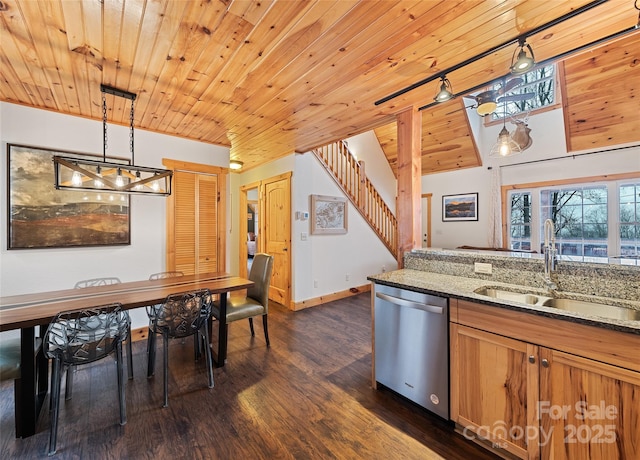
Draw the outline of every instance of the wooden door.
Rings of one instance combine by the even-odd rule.
[[[540,440],[542,447],[542,459],[603,459],[640,459],[640,373],[597,361],[542,347],[541,352],[539,414],[542,422]]]
[[[422,247],[424,248],[431,247],[431,239],[432,241],[431,232],[431,207],[432,193],[422,194],[422,201],[421,199],[422,207]]]
[[[538,395],[537,364],[537,347],[527,343],[456,324],[451,324],[451,418],[462,427],[463,435],[469,438],[476,437],[487,442],[497,449],[504,450],[520,458],[538,458],[539,453],[535,430],[527,427],[537,425],[532,414],[527,412],[527,408],[536,404]],[[530,356],[534,363],[529,362]]]
[[[259,228],[259,247],[264,249],[266,253],[273,255],[274,261],[269,298],[290,308],[291,291],[291,255],[290,251],[291,243],[291,207],[290,203],[291,173],[287,173],[261,182],[261,202]]]

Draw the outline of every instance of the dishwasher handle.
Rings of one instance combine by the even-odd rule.
[[[377,292],[376,297],[394,304],[405,307],[417,309],[423,311],[430,313],[439,314],[444,314],[445,309],[443,307],[420,303],[389,295],[383,293]]]

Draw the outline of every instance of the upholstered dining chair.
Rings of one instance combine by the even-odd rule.
[[[251,336],[255,336],[253,321],[253,317],[262,316],[265,339],[268,348],[270,346],[267,317],[268,313],[269,290],[273,264],[273,256],[265,253],[257,253],[254,258],[249,275],[249,279],[254,282],[254,285],[247,289],[246,297],[236,297],[230,296],[227,301],[226,320],[227,327],[232,322],[248,318],[250,327]],[[219,320],[220,318],[220,310],[219,301],[214,301],[212,308],[212,316]]]
[[[74,287],[76,289],[81,289],[96,286],[100,286],[120,284],[121,280],[117,277],[102,277],[83,280],[77,282]],[[127,367],[129,380],[133,380],[133,365],[132,342],[131,330],[129,328],[127,343],[127,360],[128,358]],[[65,398],[69,400],[72,389],[72,378],[73,372],[67,373],[67,378],[65,392]],[[123,313],[128,316],[127,312]]]
[[[201,339],[204,343],[204,347],[209,381],[209,388],[213,388],[214,384],[211,350],[210,346],[208,322],[211,312],[210,293],[208,288],[196,291],[168,295],[163,304],[148,307],[147,312],[150,322],[149,328],[151,337],[148,356],[148,377],[154,376],[155,366],[156,344],[156,334],[162,334],[163,338],[164,372],[164,402],[163,407],[168,407],[168,363],[169,357],[168,346],[170,338],[181,338],[196,335],[196,345]]]
[[[71,367],[87,364],[104,358],[115,352],[119,397],[120,425],[126,424],[126,412],[122,355],[122,342],[127,339],[130,328],[130,318],[121,308],[121,304],[115,303],[89,309],[60,312],[51,322],[44,337],[43,342],[45,356],[53,360],[51,382],[51,421],[49,443],[49,455],[53,455],[56,451],[58,420],[60,401],[60,391],[62,374],[66,368],[67,373],[72,371]]]

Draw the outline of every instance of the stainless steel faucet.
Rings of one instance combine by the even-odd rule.
[[[555,272],[557,259],[557,251],[555,243],[555,229],[554,222],[550,219],[546,219],[544,223],[544,280],[549,289],[556,290],[557,286],[551,278],[551,273]]]

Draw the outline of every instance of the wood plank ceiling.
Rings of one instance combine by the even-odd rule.
[[[429,105],[439,85],[436,80],[377,106],[377,100],[442,71],[589,3],[584,0],[547,1],[543,0],[468,1],[454,0],[359,1],[351,0],[234,0],[186,1],[155,0],[0,0],[0,100],[98,120],[102,120],[100,83],[136,93],[135,126],[139,128],[230,147],[232,159],[242,160],[247,169],[295,152],[301,152],[375,128],[393,167],[395,115],[408,107]],[[602,135],[620,140],[623,129],[611,128],[637,116],[639,58],[638,31],[630,39],[614,42],[600,57],[566,62],[567,81],[575,82],[576,90],[565,95],[570,148],[577,149],[602,143]],[[638,24],[634,0],[609,0],[589,11],[527,39],[539,62]],[[446,115],[462,105],[462,97],[423,111],[423,173],[481,165],[464,112]],[[447,75],[457,93],[506,75],[515,46],[508,46]],[[128,124],[128,101],[108,96],[109,122]],[[605,91],[594,70],[608,82],[625,81]],[[601,107],[624,107],[624,112],[600,113]],[[637,118],[631,137],[638,140]],[[179,158],[179,151],[166,155]],[[630,113],[629,98],[635,103]],[[616,57],[610,63],[604,56]]]

